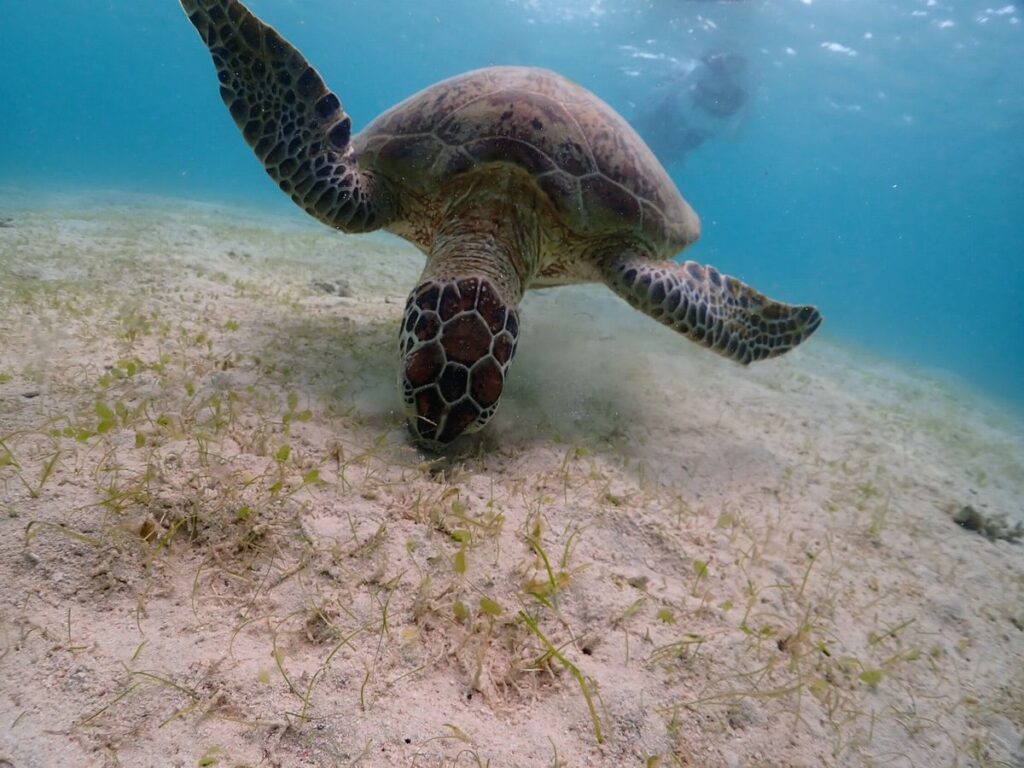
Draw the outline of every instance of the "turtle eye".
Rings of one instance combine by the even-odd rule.
[[[506,371],[513,355],[518,334],[518,321],[515,311],[507,307],[489,282],[480,278],[466,278],[458,281],[423,283],[414,290],[408,303],[400,335],[400,351],[402,358],[401,384],[406,411],[413,434],[426,444],[447,444],[464,432],[473,432],[484,426],[494,413],[503,388]]]

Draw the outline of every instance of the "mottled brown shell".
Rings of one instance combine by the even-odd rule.
[[[699,236],[699,221],[653,153],[623,118],[593,94],[551,71],[519,67],[495,67],[470,72],[431,86],[383,113],[353,140],[361,164],[390,180],[400,195],[404,189],[428,195],[456,176],[487,163],[511,163],[527,171],[571,230],[581,236],[638,237],[662,257],[672,256]]]

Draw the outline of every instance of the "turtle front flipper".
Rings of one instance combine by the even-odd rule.
[[[626,256],[610,262],[604,268],[606,281],[613,290],[633,306],[698,343],[726,357],[744,364],[781,355],[807,339],[819,327],[822,317],[814,306],[795,306],[773,301],[736,279],[722,274],[712,267],[691,262],[656,262],[640,256]]]
[[[302,209],[330,226],[350,232],[369,231],[388,223],[389,195],[373,175],[360,168],[351,143],[351,122],[339,101],[304,57],[272,28],[262,22],[237,0],[181,0],[181,5],[209,49],[220,81],[220,94],[245,139],[272,178]]]

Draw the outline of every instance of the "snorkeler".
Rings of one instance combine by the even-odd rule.
[[[749,93],[746,85],[747,61],[742,55],[710,50],[698,60],[675,66],[666,84],[660,87],[654,104],[641,112],[633,121],[635,127],[665,166],[681,165],[688,154],[709,139],[735,125],[737,116],[748,101]]]

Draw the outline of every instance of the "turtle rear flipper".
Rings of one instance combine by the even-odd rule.
[[[781,355],[807,339],[818,328],[823,318],[814,306],[795,306],[773,301],[740,281],[720,273],[715,268],[691,262],[657,262],[640,256],[628,256],[609,263],[605,268],[606,281],[613,290],[633,306],[698,343],[726,357],[744,364]]]
[[[181,0],[181,5],[209,49],[218,75],[221,96],[246,140],[271,177],[304,210],[330,226],[350,232],[375,230],[387,222],[390,205],[388,195],[375,178],[361,168],[351,145],[351,122],[339,101],[304,57],[272,28],[262,22],[236,0]]]

